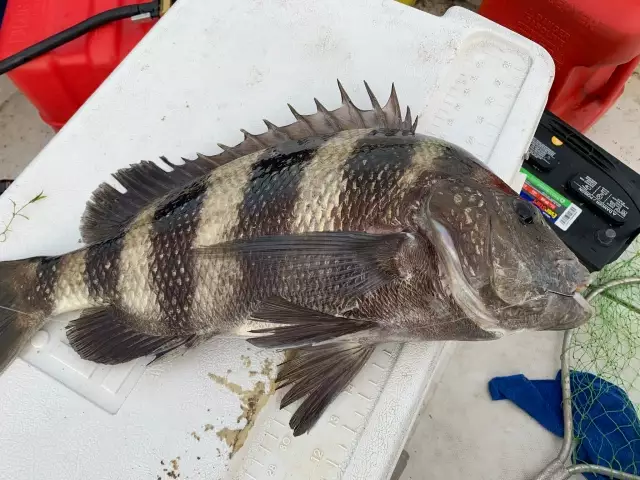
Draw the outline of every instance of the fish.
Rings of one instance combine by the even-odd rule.
[[[578,292],[587,284],[589,272],[548,226],[536,208],[524,200],[469,152],[448,141],[419,133],[408,106],[403,117],[395,86],[383,107],[365,82],[372,109],[358,109],[338,80],[341,106],[329,111],[316,99],[317,113],[304,116],[289,106],[296,122],[280,127],[265,119],[266,131],[258,135],[243,131],[245,140],[233,147],[220,144],[221,153],[173,162],[165,158],[133,164],[112,174],[125,190],[124,194],[106,182],[98,186],[87,203],[80,227],[84,246],[63,255],[34,257],[0,263],[0,373],[6,369],[31,337],[50,318],[68,312],[80,312],[65,328],[69,344],[83,359],[103,364],[117,364],[147,356],[158,357],[192,348],[217,335],[238,335],[257,347],[294,350],[294,354],[278,368],[277,388],[289,387],[280,407],[300,402],[289,423],[295,437],[310,431],[331,403],[362,368],[378,344],[390,342],[493,340],[520,330],[562,330],[587,322],[593,311]]]

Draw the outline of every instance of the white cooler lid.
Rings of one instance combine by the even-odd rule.
[[[454,7],[438,18],[389,0],[357,0],[221,2],[193,0],[177,2],[0,199],[0,221],[9,220],[13,199],[19,207],[41,191],[48,197],[23,211],[30,219],[17,218],[5,242],[0,244],[0,259],[63,253],[79,247],[79,222],[86,201],[95,187],[117,169],[144,159],[194,157],[195,153],[218,153],[217,142],[233,145],[242,139],[239,127],[257,133],[264,131],[262,117],[280,125],[293,121],[287,102],[303,113],[315,112],[314,96],[330,109],[339,106],[338,77],[359,107],[370,107],[362,82],[366,79],[380,100],[385,102],[394,81],[401,104],[420,116],[418,132],[440,136],[471,151],[517,190],[523,184],[518,170],[545,105],[554,70],[552,60],[541,47],[466,10]],[[143,360],[111,368],[82,361],[66,344],[61,321],[52,321],[0,378],[0,427],[1,478],[66,480],[92,478],[144,479],[185,478],[232,479],[386,479],[390,475],[433,377],[445,344],[381,345],[347,391],[339,396],[309,435],[293,438],[287,425],[293,406],[281,412],[277,407],[282,393],[261,397],[282,354],[254,349],[241,339],[216,339],[176,359],[145,367]],[[230,461],[227,441],[245,442]],[[265,407],[254,415],[256,401]]]

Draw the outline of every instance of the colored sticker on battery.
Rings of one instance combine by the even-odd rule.
[[[582,209],[573,203],[557,191],[548,185],[524,168],[521,168],[520,172],[527,176],[521,192],[520,196],[532,203],[541,211],[543,215],[553,223],[560,230],[565,231],[571,226],[582,212]]]

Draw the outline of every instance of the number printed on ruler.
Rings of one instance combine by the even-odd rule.
[[[299,405],[299,401],[280,410],[275,401],[264,408],[269,411],[268,418],[258,421],[250,434],[245,457],[242,461],[239,480],[259,480],[264,478],[278,480],[296,480],[300,478],[312,480],[340,480],[356,447],[361,434],[367,423],[380,393],[400,350],[400,346],[394,344],[378,347],[358,375],[331,404],[309,434],[293,437],[289,422]]]
[[[483,41],[464,46],[454,63],[451,76],[452,80],[445,96],[427,127],[429,133],[458,144],[483,160],[489,157],[525,79],[529,66],[526,60],[514,53],[501,49],[499,41]]]

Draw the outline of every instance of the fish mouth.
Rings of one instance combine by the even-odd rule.
[[[572,253],[571,257],[560,259],[555,261],[555,268],[559,271],[568,279],[572,279],[566,287],[567,288],[561,288],[561,291],[548,289],[550,292],[567,296],[573,296],[575,292],[582,294],[589,286],[593,279],[590,273],[584,265]]]
[[[586,275],[584,279],[580,281],[576,287],[572,291],[566,292],[567,293],[551,289],[546,289],[544,293],[550,293],[566,297],[573,297],[577,301],[585,304],[591,308],[590,304],[587,301],[584,297],[583,294],[589,286],[592,280],[589,275]]]
[[[575,293],[577,293],[582,294],[589,286],[591,282],[591,279],[589,278],[583,282],[576,287]]]
[[[560,298],[564,299],[560,303],[557,308],[562,308],[562,303],[571,302],[568,306],[567,312],[563,319],[558,320],[553,326],[548,326],[543,330],[560,331],[568,330],[579,327],[586,323],[593,315],[595,311],[594,309],[582,295],[576,291],[571,295],[558,294]],[[553,294],[558,292],[549,292]]]

